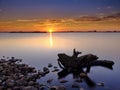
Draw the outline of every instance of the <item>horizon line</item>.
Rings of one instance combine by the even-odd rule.
[[[90,32],[120,32],[119,30],[114,30],[110,31],[112,30],[100,31],[95,30],[89,31],[90,30],[86,31],[54,31],[51,33],[82,33],[87,32],[85,33]],[[1,31],[0,33],[49,33],[51,32],[45,31]]]

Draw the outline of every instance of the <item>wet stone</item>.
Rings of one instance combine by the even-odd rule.
[[[29,81],[28,85],[34,85],[34,82],[33,81]]]
[[[57,69],[52,70],[52,72],[58,72],[60,70],[56,68]]]
[[[48,68],[46,67],[44,67],[43,70],[45,73],[49,73],[50,72]]]
[[[24,87],[24,90],[38,90],[38,89],[32,86],[28,86]]]
[[[85,89],[81,87],[80,90],[84,90]]]
[[[72,83],[72,88],[79,88],[80,87],[79,84],[74,83],[73,85]]]
[[[66,80],[61,80],[58,82],[63,83],[69,82]]]
[[[59,67],[55,66],[53,67],[56,69]]]
[[[97,83],[98,86],[104,86],[104,83],[102,81],[101,83]]]
[[[84,81],[80,80],[82,79],[77,79],[77,80],[74,81],[77,82],[79,83]]]
[[[50,90],[66,90],[66,87],[62,85],[60,86],[54,86],[50,87]]]
[[[20,87],[16,86],[12,88],[14,89],[12,90],[21,90]]]
[[[80,73],[80,77],[84,78],[85,77],[88,75],[85,73]]]
[[[53,80],[54,79],[49,79],[48,78],[47,83],[51,83]]]
[[[48,65],[48,67],[52,67],[53,66],[50,62]]]

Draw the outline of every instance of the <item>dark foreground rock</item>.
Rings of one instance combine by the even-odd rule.
[[[36,82],[41,76],[34,67],[31,67],[26,64],[19,63],[23,60],[19,59],[15,59],[13,56],[12,58],[8,60],[2,59],[0,61],[0,90],[38,90],[39,88],[39,83]]]
[[[10,59],[0,59],[0,90],[45,90],[45,87],[47,87],[47,90],[53,90],[51,89],[55,87],[44,85],[45,84],[41,84],[38,82],[37,81],[38,78],[40,80],[41,77],[43,77],[51,71],[46,67],[45,66],[41,72],[41,70],[37,70],[33,67],[28,66],[27,64],[22,64],[21,62],[23,61],[20,59],[16,59],[13,57]],[[55,90],[65,90],[65,87],[58,86],[57,85]],[[47,83],[51,83],[53,80],[54,79],[51,79],[47,80]],[[49,67],[52,67],[52,64],[49,64]]]

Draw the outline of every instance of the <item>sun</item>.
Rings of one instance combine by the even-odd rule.
[[[51,33],[53,32],[53,29],[51,29],[47,30]]]

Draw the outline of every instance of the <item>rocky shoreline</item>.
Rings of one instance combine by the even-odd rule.
[[[16,59],[13,57],[10,58],[12,59],[7,58],[6,60],[4,56],[3,59],[0,59],[0,90],[44,90],[44,87],[47,87],[48,89],[49,90],[66,90],[65,86],[61,85],[63,86],[49,86],[42,84],[41,84],[38,82],[36,81],[39,79],[42,77],[43,77],[50,72],[49,67],[52,67],[52,64],[48,64],[48,67],[44,67],[42,71],[38,70],[37,71],[34,67],[30,67],[29,65],[21,63],[23,61],[20,59]],[[59,71],[60,70],[56,67],[53,68],[55,69],[51,72]],[[48,80],[47,83],[51,82],[53,80]]]
[[[2,59],[0,59],[0,90],[67,90],[67,86],[66,88],[64,84],[63,86],[63,83],[67,83],[69,81],[67,80],[61,79],[63,78],[70,74],[72,74],[75,81],[73,81],[78,83],[74,83],[71,86],[71,88],[76,88],[80,90],[84,90],[85,89],[78,84],[79,83],[82,83],[83,81],[90,87],[100,86],[104,87],[104,82],[95,83],[87,74],[88,73],[90,73],[90,69],[89,65],[92,67],[91,65],[96,65],[100,66],[105,67],[112,70],[113,69],[112,67],[114,63],[113,61],[103,60],[97,60],[93,61],[94,58],[92,57],[95,57],[95,60],[97,56],[89,54],[79,57],[80,60],[77,60],[76,55],[77,57],[77,53],[80,54],[74,50],[73,56],[71,56],[71,57],[67,55],[62,53],[63,54],[58,54],[58,63],[59,67],[61,67],[60,63],[65,67],[61,69],[56,66],[54,66],[50,63],[48,63],[48,66],[44,67],[40,70],[38,70],[34,67],[32,67],[26,64],[22,63],[22,59],[17,59],[13,57],[9,58],[8,56],[7,59],[4,55]],[[48,78],[47,80],[45,76],[48,74],[50,74],[50,72],[57,72],[58,80],[60,84],[58,86],[54,84],[50,84],[54,81],[53,78]],[[87,68],[84,72],[82,65],[86,64],[87,62]],[[42,81],[42,77],[44,77],[45,81],[41,82]],[[81,65],[77,65],[79,61]],[[86,59],[81,59],[83,57]],[[80,62],[80,61],[84,61],[85,62]],[[53,68],[51,71],[51,67]],[[58,70],[60,69],[61,71]],[[88,68],[89,70],[87,70]],[[79,68],[76,68],[77,67]]]

